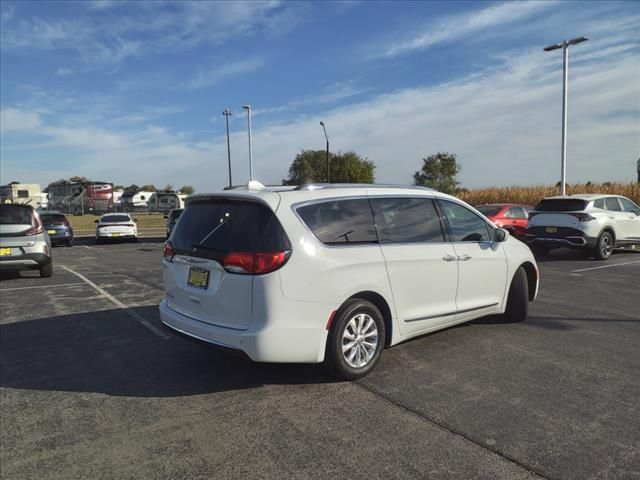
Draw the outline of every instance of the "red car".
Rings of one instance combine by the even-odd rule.
[[[533,206],[520,204],[487,204],[474,207],[492,221],[499,227],[506,229],[513,235],[517,237],[524,237],[527,228],[529,212],[534,210]]]

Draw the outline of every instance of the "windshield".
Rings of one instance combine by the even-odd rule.
[[[575,211],[579,211],[584,210],[588,202],[584,200],[567,198],[568,199],[546,199],[541,201],[535,208],[536,211],[555,211],[560,212]]]
[[[476,206],[475,208],[484,215],[488,217],[491,217],[496,215],[502,208],[501,206],[491,205],[485,205],[481,206]]]
[[[196,256],[204,255],[200,249],[221,252],[237,251],[242,252],[255,252],[261,249],[268,251],[278,251],[290,248],[285,234],[270,208],[259,203],[241,200],[225,199],[208,199],[192,202],[184,209],[171,240],[175,251],[185,254],[195,255],[194,249],[199,251]]]
[[[127,222],[131,222],[130,216],[126,215],[104,215],[100,221],[102,223],[110,223]]]
[[[0,205],[0,224],[29,225],[33,225],[33,210],[29,207],[18,205],[8,205]]]

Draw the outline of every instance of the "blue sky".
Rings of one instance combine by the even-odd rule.
[[[199,191],[219,189],[227,182],[225,125],[222,109],[231,108],[231,144],[234,184],[248,180],[247,120],[241,105],[253,105],[253,152],[255,177],[264,183],[279,183],[299,150],[325,148],[320,119],[325,122],[333,151],[353,150],[375,162],[377,183],[409,183],[422,158],[439,151],[455,152],[463,168],[459,178],[466,187],[551,184],[559,179],[562,62],[560,51],[543,53],[543,46],[576,36],[587,36],[591,40],[570,50],[568,181],[633,181],[640,148],[640,3],[632,2],[169,2],[94,1],[90,2],[1,2],[0,181],[47,182],[77,174],[121,184],[192,185]]]

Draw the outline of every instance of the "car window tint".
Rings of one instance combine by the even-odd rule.
[[[454,202],[443,200],[438,200],[441,206],[449,225],[452,242],[467,242],[490,241],[489,231],[486,223],[483,219],[470,210]]]
[[[527,218],[527,214],[525,212],[522,208],[523,207],[513,207],[508,210],[506,217],[520,219]]]
[[[35,225],[33,210],[29,207],[15,205],[5,204],[0,206],[0,224]]]
[[[625,198],[619,198],[618,200],[621,202],[622,206],[622,210],[626,212],[631,212],[636,213],[640,212],[640,208],[636,204],[629,200]]]
[[[439,218],[432,199],[399,197],[400,198],[375,198],[371,200],[374,212],[374,216],[381,243],[409,243],[432,242],[443,242],[444,238]]]
[[[604,199],[598,199],[594,201],[594,206],[595,208],[604,209],[605,207],[604,203]]]
[[[320,241],[326,244],[371,243],[377,243],[377,239],[372,212],[368,199],[348,199],[316,203],[300,207],[296,210],[304,222],[312,231]]]
[[[560,212],[567,211],[579,211],[584,210],[588,202],[580,199],[566,198],[552,198],[542,200],[535,208],[536,211],[556,211]]]
[[[619,202],[617,198],[613,197],[607,197],[605,200],[606,209],[610,211],[621,211],[621,207]]]
[[[40,217],[43,223],[64,223],[66,220],[65,216],[60,214],[41,214]]]
[[[127,215],[106,215],[102,217],[101,222],[106,223],[127,222],[131,222],[131,218]]]

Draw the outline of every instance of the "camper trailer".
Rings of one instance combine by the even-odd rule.
[[[113,183],[99,181],[85,182],[70,182],[69,181],[51,183],[46,189],[49,199],[49,208],[75,214],[79,214],[90,213],[99,214],[113,211],[114,206],[113,199]]]
[[[151,197],[149,201],[149,210],[155,212],[161,212],[166,213],[170,211],[170,210],[184,208],[184,201],[187,195],[174,192],[155,192]]]
[[[28,204],[36,208],[46,208],[47,205],[46,194],[43,193],[39,184],[26,184],[15,182],[13,182],[7,185],[0,186],[0,203],[5,203]]]

